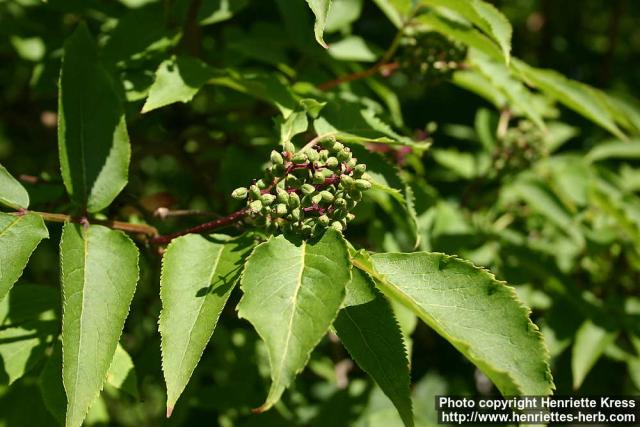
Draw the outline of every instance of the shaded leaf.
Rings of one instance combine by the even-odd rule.
[[[371,273],[379,286],[388,297],[398,300],[413,311],[426,323],[446,339],[490,378],[503,395],[549,395],[554,388],[548,362],[549,356],[537,327],[529,319],[529,312],[518,300],[514,290],[498,280],[489,272],[457,258],[437,253],[420,252],[409,254],[391,253],[371,255],[371,264],[365,259],[358,258],[355,265]]]
[[[227,237],[218,235],[206,236],[192,234],[174,239],[164,254],[163,259],[160,294],[163,308],[160,315],[159,328],[162,339],[162,363],[164,376],[167,387],[167,414],[171,413],[176,402],[186,386],[202,355],[213,333],[220,315],[240,275],[243,259],[250,247],[249,242],[242,240],[231,240]]]
[[[557,101],[607,130],[621,139],[627,138],[619,129],[602,95],[593,88],[580,82],[568,79],[555,71],[535,68],[530,66],[519,60],[514,60],[513,64],[516,70],[521,74],[525,81],[536,87],[550,96],[557,99]]]
[[[334,326],[339,337],[351,355],[361,368],[370,375],[395,405],[406,426],[413,426],[413,418],[410,394],[409,362],[406,354],[400,329],[387,300],[376,289],[370,277],[356,268],[346,289],[345,305],[334,322]]]
[[[4,298],[11,288],[21,275],[31,255],[42,239],[48,238],[48,231],[42,219],[38,214],[29,213],[21,216],[0,213],[0,301]]]
[[[482,0],[420,0],[420,4],[431,6],[442,7],[454,11],[479,28],[499,45],[505,60],[508,63],[510,59],[512,28],[510,23],[502,13],[492,5]]]
[[[65,223],[60,245],[63,300],[62,342],[63,346],[63,379],[67,397],[66,426],[73,427],[81,425],[91,405],[99,395],[114,356],[138,279],[138,249],[124,233],[96,225],[85,227],[75,224]]]
[[[587,319],[577,331],[572,351],[571,365],[573,378],[573,386],[574,390],[580,387],[588,373],[598,360],[608,346],[613,343],[618,333],[609,331],[588,320]]]
[[[29,195],[22,185],[0,164],[0,204],[16,209],[23,208],[27,208],[29,204]]]
[[[70,197],[78,206],[91,212],[99,211],[107,207],[126,185],[130,155],[130,148],[123,107],[111,78],[102,66],[98,58],[97,47],[84,24],[80,24],[73,34],[65,43],[63,62],[60,79],[58,140],[62,177]]]
[[[137,382],[137,378],[133,362],[130,356],[124,348],[119,344],[118,344],[106,378],[106,381],[112,386],[121,390],[136,398],[139,396]]]
[[[270,362],[272,383],[266,401],[257,411],[266,411],[277,402],[285,389],[291,385],[297,373],[301,371],[307,363],[311,352],[326,333],[335,318],[344,299],[345,287],[351,276],[347,249],[343,237],[337,232],[330,229],[318,241],[293,243],[282,236],[274,237],[257,247],[247,261],[241,280],[241,287],[244,294],[238,306],[238,315],[251,323],[266,344]]]
[[[633,140],[629,141],[610,141],[599,144],[587,153],[586,157],[589,161],[594,162],[609,159],[618,159],[635,160],[640,159],[640,140]]]
[[[54,346],[51,354],[47,360],[38,378],[38,385],[44,404],[49,412],[53,415],[60,425],[64,425],[65,417],[65,410],[67,403],[65,392],[62,380],[62,344],[58,339]]]

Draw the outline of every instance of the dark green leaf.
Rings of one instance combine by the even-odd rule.
[[[96,45],[84,24],[80,24],[71,37],[66,41],[60,81],[58,138],[62,176],[68,192],[75,203],[82,208],[92,212],[100,211],[109,205],[127,183],[130,149],[123,108],[112,80],[100,63]]]

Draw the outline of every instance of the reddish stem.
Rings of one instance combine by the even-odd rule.
[[[150,239],[150,242],[154,244],[166,244],[175,238],[188,234],[195,233],[202,233],[227,226],[231,225],[236,222],[237,222],[245,217],[247,213],[247,208],[243,208],[224,217],[205,223],[186,229],[164,236],[158,236]]]

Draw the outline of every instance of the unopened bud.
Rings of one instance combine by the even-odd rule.
[[[248,189],[244,187],[240,187],[235,189],[232,193],[232,197],[235,199],[241,200],[246,198],[248,194]]]
[[[284,163],[284,160],[281,154],[278,152],[274,150],[271,153],[270,157],[271,161],[274,165],[277,164],[279,165]]]
[[[315,191],[315,187],[312,185],[308,184],[304,184],[303,186],[302,184],[301,190],[304,195],[310,195],[314,193]]]

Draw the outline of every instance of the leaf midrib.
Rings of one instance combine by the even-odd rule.
[[[186,354],[192,339],[193,330],[200,319],[203,309],[205,303],[210,294],[207,294],[202,300],[198,309],[198,313],[189,330],[187,344],[188,345],[184,346],[181,358],[179,365],[179,370],[181,370],[183,365]],[[224,248],[222,246],[217,255],[216,259],[207,282],[211,284],[214,275],[217,270]]]
[[[277,375],[274,379],[274,384],[280,385],[285,360],[289,350],[289,346],[291,338],[293,326],[293,320],[296,314],[296,307],[298,298],[302,283],[302,280],[305,268],[306,247],[306,243],[301,244],[301,266],[299,275],[294,293],[293,300],[291,305],[292,309],[287,330],[287,335],[285,341],[285,345],[280,362],[280,365],[277,371]]]

